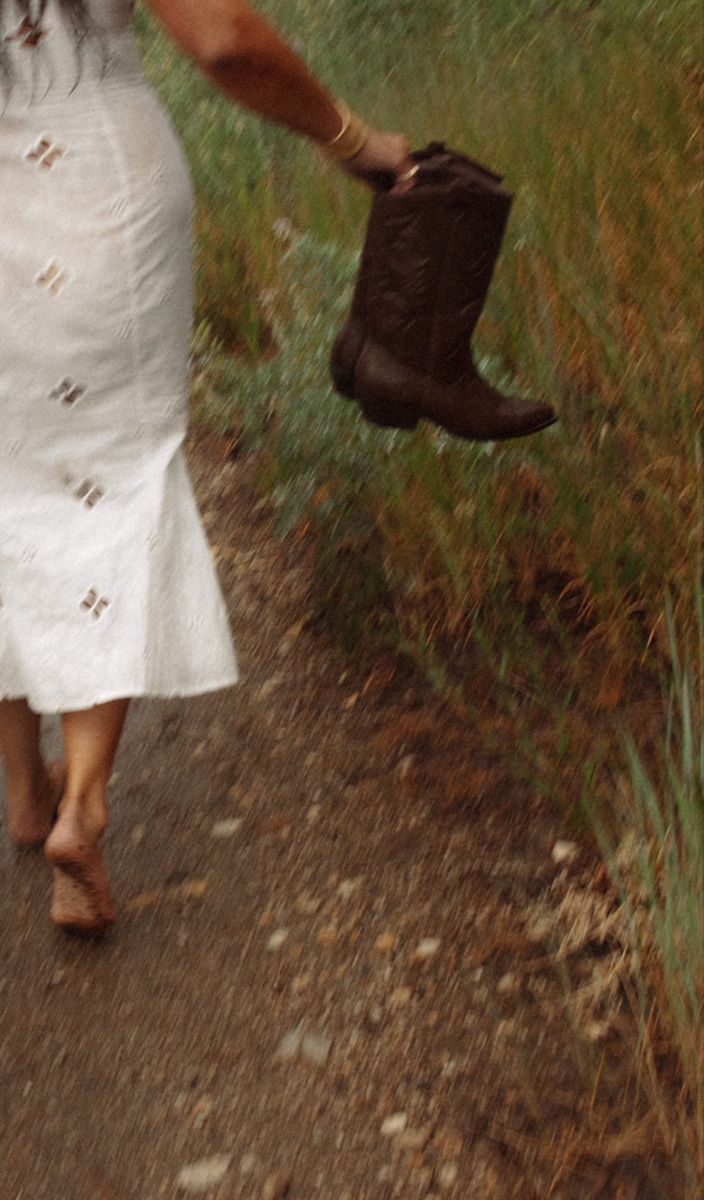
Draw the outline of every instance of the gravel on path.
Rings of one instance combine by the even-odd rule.
[[[49,874],[41,856],[14,855],[3,838],[0,852],[0,1200],[173,1200],[192,1194],[219,1200],[507,1200],[548,1194],[538,1143],[578,1121],[583,1089],[572,1052],[556,1052],[555,1022],[562,987],[545,953],[569,879],[579,879],[579,854],[550,854],[571,833],[516,788],[503,764],[485,756],[480,729],[459,727],[407,666],[387,655],[353,668],[315,623],[307,568],[294,547],[276,542],[266,507],[255,500],[254,465],[246,456],[230,463],[218,438],[198,433],[189,450],[201,508],[230,606],[243,680],[235,689],[187,701],[136,701],[113,777],[106,853],[120,915],[117,931],[98,945],[65,939],[48,921]],[[556,1200],[591,1198],[588,1181],[549,1193]]]

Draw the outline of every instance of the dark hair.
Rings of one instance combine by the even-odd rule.
[[[98,32],[87,10],[86,0],[54,0],[69,25],[76,41],[77,53],[80,57],[83,41],[87,35]],[[29,20],[39,26],[49,0],[14,0],[15,7],[19,12],[21,19]],[[0,41],[0,84],[13,85],[13,70],[10,56],[2,41]],[[0,0],[0,18],[7,4],[9,0]],[[37,45],[42,45],[38,40]]]

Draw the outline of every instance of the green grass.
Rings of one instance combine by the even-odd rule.
[[[696,1022],[701,1006],[701,803],[701,549],[704,537],[702,328],[702,107],[704,68],[700,0],[285,0],[259,4],[329,86],[381,127],[405,130],[414,146],[440,137],[503,173],[515,199],[500,261],[474,344],[481,370],[497,385],[547,397],[561,413],[558,427],[524,442],[492,446],[466,445],[422,427],[412,435],[381,432],[361,421],[356,408],[331,393],[326,362],[349,301],[369,201],[366,192],[329,165],[309,144],[228,105],[139,14],[147,71],[174,116],[198,190],[198,317],[194,377],[199,416],[221,430],[244,428],[248,443],[262,451],[262,487],[276,508],[281,536],[302,535],[315,544],[317,600],[350,648],[387,641],[413,655],[439,689],[468,714],[490,698],[513,717],[515,766],[535,787],[600,824],[606,799],[618,815],[608,837],[635,835],[636,856],[619,885],[627,909],[637,889],[650,895],[634,931],[641,1048],[645,1057],[654,1013],[679,1065],[682,1093],[674,1139],[703,1168],[691,1116],[703,1097]],[[639,705],[657,690],[659,678],[672,678],[679,706],[679,737],[664,705],[641,720]],[[616,842],[601,839],[605,859],[616,870]]]
[[[351,504],[371,539],[383,548],[384,594],[393,598],[400,635],[413,644],[469,643],[481,629],[485,644],[506,647],[529,621],[541,639],[556,621],[575,625],[576,670],[589,680],[597,663],[609,665],[599,693],[608,705],[630,673],[665,654],[662,589],[669,586],[677,616],[692,610],[690,558],[703,530],[696,453],[702,425],[701,326],[701,141],[697,139],[702,74],[697,55],[697,6],[686,1],[665,7],[639,3],[430,3],[272,1],[263,5],[323,78],[381,125],[404,128],[416,145],[438,134],[504,172],[516,198],[504,248],[475,345],[488,377],[553,401],[561,415],[557,430],[530,441],[488,450],[439,439],[425,430],[410,437],[365,436],[329,389],[325,357],[345,307],[336,302],[340,280],[348,299],[368,201],[364,191],[330,168],[308,144],[227,105],[159,37],[147,39],[147,65],[184,139],[199,193],[199,316],[212,338],[241,358],[215,375],[209,407],[222,426],[252,419],[263,407],[248,365],[276,341],[280,360],[265,373],[268,400],[280,420],[267,446],[287,528],[300,519],[327,524],[329,509],[301,511],[301,498],[332,488],[343,524]],[[288,252],[272,230],[281,219],[306,235],[302,247]],[[360,454],[365,458],[366,487],[356,487]],[[332,254],[338,266],[334,287],[326,276]],[[300,320],[300,312],[316,312],[315,325]],[[306,381],[297,391],[292,369]]]

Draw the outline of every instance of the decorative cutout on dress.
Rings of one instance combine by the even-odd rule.
[[[80,385],[75,384],[71,379],[66,378],[59,383],[50,394],[49,398],[58,401],[62,406],[71,407],[77,403],[86,393],[86,388]]]
[[[35,163],[38,167],[49,172],[66,153],[66,148],[58,143],[54,142],[46,135],[42,135],[33,147],[26,152],[24,157],[28,160]]]
[[[55,260],[52,260],[43,271],[38,274],[35,278],[35,284],[43,286],[54,295],[59,295],[70,280],[71,276],[69,272],[59,267]]]
[[[83,502],[89,508],[94,508],[105,495],[105,490],[88,478],[82,481],[78,488],[73,492],[74,496]]]
[[[17,42],[25,48],[35,49],[48,34],[49,31],[41,26],[38,22],[33,21],[29,16],[25,16],[21,23],[17,28],[13,34],[6,35],[3,40],[7,42]]]
[[[93,619],[97,620],[101,618],[110,605],[110,601],[107,597],[100,596],[96,588],[90,588],[80,606],[82,610],[91,615]]]

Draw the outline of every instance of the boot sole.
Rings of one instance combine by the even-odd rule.
[[[342,349],[341,340],[336,344],[331,363],[331,373],[335,391],[345,398],[358,403],[367,421],[380,427],[410,431],[415,430],[420,420],[427,420],[453,435],[466,440],[482,442],[500,442],[531,435],[551,426],[558,419],[556,414],[541,422],[511,433],[482,436],[474,436],[450,424],[444,425],[437,420],[420,412],[416,409],[399,401],[381,400],[355,388],[356,367],[363,342],[363,337],[358,340],[351,354],[346,354]]]
[[[438,422],[408,407],[375,400],[369,400],[365,397],[356,396],[346,391],[340,391],[346,398],[358,402],[367,421],[383,428],[395,428],[406,431],[412,431],[417,427],[419,420],[426,420],[449,433],[464,440],[483,442],[502,442],[532,435],[552,426],[558,419],[556,414],[542,422],[519,431],[482,437],[470,435],[466,432]]]

